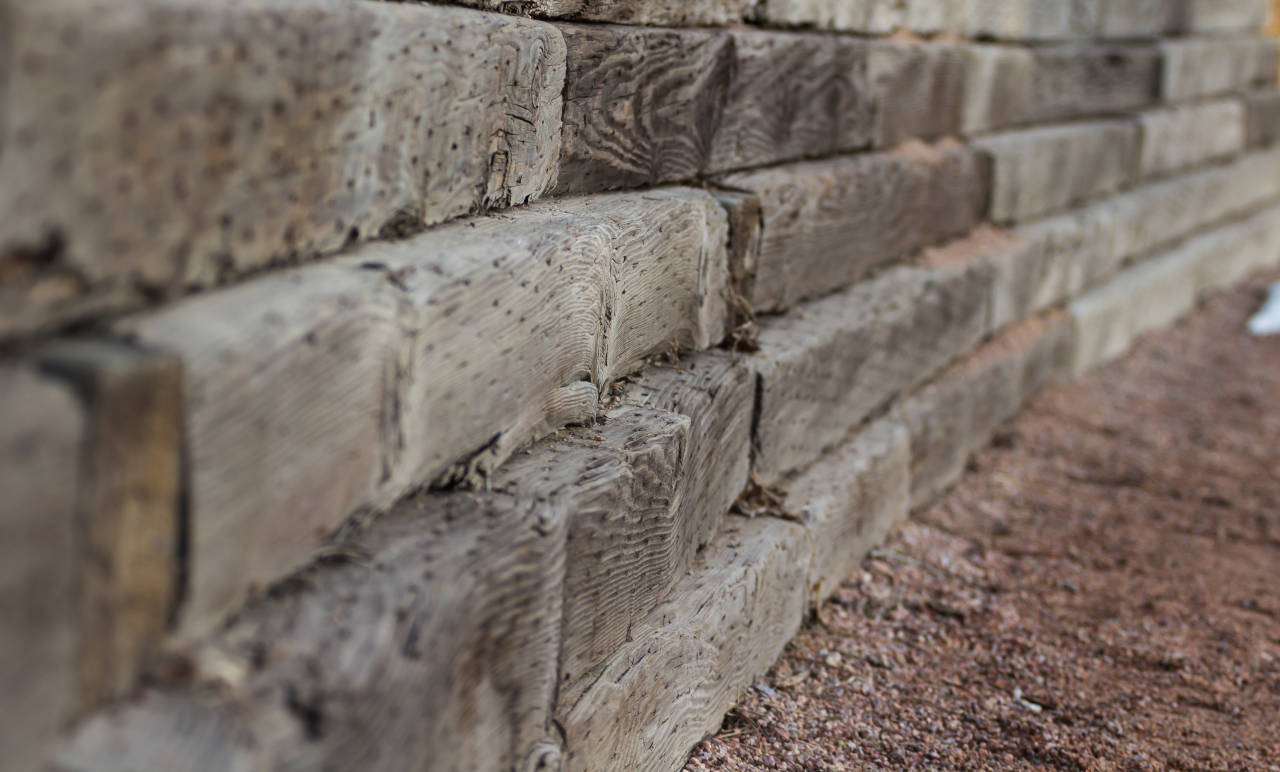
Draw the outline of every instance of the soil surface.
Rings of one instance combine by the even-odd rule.
[[[1257,340],[1244,333],[1245,321],[1264,299],[1264,282],[1259,280],[1210,301],[1175,328],[1143,339],[1131,355],[1074,384],[1047,389],[972,461],[966,478],[945,498],[900,527],[804,628],[769,674],[746,692],[717,735],[697,746],[685,770],[1280,770],[1280,336]]]

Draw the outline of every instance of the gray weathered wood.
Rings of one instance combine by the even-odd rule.
[[[815,462],[811,468],[788,484],[784,502],[785,510],[799,518],[806,530],[812,551],[812,559],[808,580],[809,602],[816,605],[834,592],[842,581],[854,575],[867,552],[882,541],[890,527],[907,516],[910,504],[910,442],[906,430],[896,421],[880,420],[860,431],[853,440],[834,449]]]
[[[294,568],[352,513],[382,509],[404,493],[431,480],[476,480],[523,446],[561,426],[594,417],[600,391],[657,353],[706,348],[723,338],[727,322],[726,214],[713,198],[699,190],[666,190],[548,202],[497,216],[454,224],[402,242],[370,245],[347,258],[264,278],[120,324],[147,343],[180,353],[188,370],[187,424],[192,481],[192,580],[183,623],[194,629],[211,624],[249,589]]]
[[[1202,256],[1196,277],[1196,286],[1199,291],[1214,291],[1231,287],[1244,280],[1253,272],[1274,267],[1280,262],[1280,208],[1273,205],[1211,233],[1197,240]]]
[[[1059,316],[1048,319],[1031,318],[1016,324],[940,374],[937,379],[896,406],[893,414],[909,431],[911,466],[911,506],[918,509],[929,504],[962,477],[968,456],[985,444],[1000,424],[1015,414],[1026,400],[1046,382],[1065,376],[1073,351],[1071,322]]]
[[[407,366],[403,359],[410,322],[404,301],[379,271],[345,269],[324,265],[278,274],[121,322],[119,328],[148,345],[175,353],[182,359],[187,381],[184,415],[189,473],[188,594],[182,610],[182,625],[191,633],[207,630],[251,588],[265,584],[297,566],[348,515],[381,499],[403,440],[397,422],[401,405],[397,389]]]
[[[0,252],[10,284],[0,315],[1,338],[208,285],[273,263],[336,251],[351,241],[439,222],[481,208],[527,202],[554,185],[559,148],[565,46],[550,25],[465,9],[331,0],[241,0],[231,3],[161,0],[133,3],[52,0],[35,4],[5,0],[15,60],[25,63],[8,77],[0,172]]]
[[[682,519],[687,514],[678,506],[677,491],[683,483],[689,450],[691,422],[687,416],[647,408],[622,407],[609,412],[605,424],[567,431],[554,441],[538,445],[529,455],[518,455],[494,474],[492,488],[525,499],[553,502],[565,513],[567,538],[562,631],[560,651],[560,693],[572,692],[631,637],[631,631],[664,599],[690,566],[697,545],[693,538],[701,524]]]
[[[1255,36],[1246,37],[1228,36],[1229,37],[1194,38],[1163,41],[1160,45],[1163,64],[1161,97],[1169,102],[1244,90],[1257,86],[1275,85],[1277,72],[1277,41]]]
[[[796,159],[865,148],[871,141],[874,103],[867,81],[867,43],[857,39],[815,34],[799,34],[757,30],[732,30],[737,60],[723,115],[712,142],[706,171],[722,172]]]
[[[661,366],[648,370],[629,385],[623,402],[672,412],[689,417],[691,424],[685,471],[679,485],[679,507],[682,511],[681,521],[688,524],[680,541],[695,551],[707,545],[721,522],[748,483],[750,435],[755,392],[755,379],[744,357],[721,351],[710,351],[683,360],[673,367]]]
[[[560,750],[551,725],[564,563],[565,519],[554,505],[516,500],[502,494],[427,494],[403,503],[367,531],[340,546],[344,559],[309,568],[242,613],[230,628],[191,650],[192,682],[157,690],[138,703],[97,718],[73,737],[58,761],[72,770],[183,769],[293,769],[448,770],[557,768]]]
[[[657,608],[584,693],[567,703],[562,698],[557,719],[566,736],[566,770],[628,769],[640,772],[676,769],[684,762],[691,748],[717,726],[742,689],[770,666],[800,625],[805,607],[805,585],[810,553],[802,526],[771,518],[745,520],[735,516],[706,552],[703,560],[673,592],[670,601]]]
[[[909,138],[932,139],[959,132],[964,111],[969,60],[962,47],[955,44],[876,41],[869,44],[868,78],[875,95],[875,142],[878,147],[893,146]]]
[[[1068,308],[1076,329],[1076,345],[1071,367],[1073,376],[1079,376],[1096,366],[1122,355],[1140,334],[1168,325],[1193,307],[1196,295],[1196,275],[1200,255],[1181,249],[1159,255],[1121,273],[1105,284],[1073,301]]]
[[[762,20],[773,25],[806,26],[845,31],[879,34],[886,34],[900,28],[926,34],[948,31],[956,31],[963,26],[961,14],[963,8],[954,0],[763,0],[759,5],[759,14]]]
[[[492,10],[531,14],[539,17],[573,19],[624,24],[664,26],[724,26],[741,22],[750,15],[756,0],[636,0],[515,0],[456,0],[460,4]]]
[[[1032,121],[1044,121],[1125,111],[1154,104],[1160,96],[1161,70],[1161,53],[1155,46],[1120,45],[1110,46],[1082,45],[1063,45],[1032,49],[1036,59],[1032,101],[1026,113]]]
[[[735,67],[734,40],[725,32],[624,27],[560,25],[569,52],[565,86],[563,140],[557,193],[582,193],[694,179],[707,163],[726,103]]]
[[[1114,197],[1106,204],[1116,224],[1113,264],[1123,259],[1136,257],[1230,216],[1246,212],[1280,195],[1280,150],[1273,149],[1250,154],[1231,164],[1172,178],[1166,181],[1141,187],[1129,193]]]
[[[1237,97],[1195,104],[1157,109],[1141,113],[1138,118],[1142,133],[1142,140],[1138,171],[1142,178],[1158,176],[1238,155],[1246,146],[1247,119],[1245,103]]]
[[[974,346],[988,330],[991,270],[982,260],[974,259],[953,265],[897,268],[874,280],[807,305],[793,313],[763,321],[759,337],[761,350],[753,362],[760,379],[755,437],[755,472],[770,485],[817,459],[825,449],[840,444],[861,421],[900,394],[929,379],[933,373]]]
[[[1064,209],[1089,199],[1111,194],[1133,182],[1137,172],[1140,136],[1138,127],[1132,120],[1065,124],[1003,133],[980,139],[973,144],[991,159],[991,193],[990,218],[998,223],[1017,222]]]
[[[731,290],[730,305],[737,322],[752,315],[750,299],[754,295],[763,228],[763,204],[758,194],[720,189],[714,189],[713,194],[725,210],[728,220],[728,232],[727,253]]]
[[[1267,3],[1259,0],[1181,0],[1182,9],[1179,27],[1180,31],[1192,33],[1213,33],[1243,31],[1257,32],[1261,30],[1267,15]]]
[[[0,725],[0,748],[7,767],[22,772],[37,769],[61,727],[74,713],[78,702],[77,650],[80,643],[76,610],[80,571],[77,515],[82,471],[82,450],[88,428],[81,406],[66,386],[20,365],[6,364],[0,368],[0,490],[5,491],[0,504],[0,605],[4,610],[0,625],[0,674],[5,685],[0,703],[6,718]]]
[[[1144,38],[1155,38],[1178,28],[1182,23],[1184,0],[1105,0],[1099,9],[1097,36],[1103,38],[1125,39]]]
[[[1009,40],[1049,41],[1088,38],[1094,34],[1098,25],[1099,0],[957,0],[962,9],[960,15],[965,26],[963,32],[970,37]]]
[[[992,309],[992,328],[998,329],[1030,315],[1060,304],[1080,293],[1089,283],[1102,279],[1116,268],[1114,237],[1115,224],[1103,203],[1023,226],[1013,232],[993,231],[981,235],[979,248],[994,270]]]
[[[151,659],[158,653],[179,595],[182,467],[182,370],[177,358],[140,351],[107,341],[60,342],[42,349],[35,359],[48,374],[63,379],[76,391],[88,415],[86,441],[80,457],[81,473],[76,485],[78,497],[77,594],[75,609],[78,620],[77,702],[80,712],[129,694]]]
[[[764,222],[754,291],[750,301],[755,310],[783,310],[806,298],[855,283],[875,268],[902,257],[913,250],[960,235],[981,219],[986,211],[986,169],[975,152],[950,142],[931,147],[915,144],[889,152],[799,164],[726,176],[723,185],[759,194],[762,202]]]
[[[1276,144],[1280,137],[1280,91],[1264,89],[1248,92],[1244,97],[1247,113],[1247,148],[1266,148]]]
[[[960,128],[962,134],[969,135],[1025,123],[1032,105],[1036,62],[1032,52],[1023,47],[1003,45],[984,45],[970,44],[960,48],[967,60],[965,85]]]

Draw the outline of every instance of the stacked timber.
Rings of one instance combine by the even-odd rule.
[[[1260,34],[1266,0],[461,0],[453,5],[337,0],[0,0],[0,633],[0,756],[9,770],[673,770],[888,528],[953,485],[970,455],[1045,384],[1085,373],[1193,307],[1199,296],[1280,261],[1280,100],[1275,43]]]

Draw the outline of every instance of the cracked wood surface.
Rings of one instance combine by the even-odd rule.
[[[6,263],[0,337],[9,337],[216,284],[263,267],[337,251],[352,241],[421,228],[480,209],[528,202],[554,186],[559,149],[565,49],[558,31],[546,24],[456,8],[327,0],[242,0],[213,4],[189,0],[106,1],[52,0],[35,4],[4,0],[12,48],[7,54],[0,163],[0,256]]]

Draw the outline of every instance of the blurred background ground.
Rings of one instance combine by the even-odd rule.
[[[1074,384],[1049,389],[997,435],[952,493],[899,528],[806,626],[771,672],[746,692],[719,732],[696,748],[685,770],[1041,769],[1060,770],[1280,770],[1280,336],[1252,339],[1244,330],[1275,274],[1213,299],[1177,327],[1144,339],[1131,355]]]

